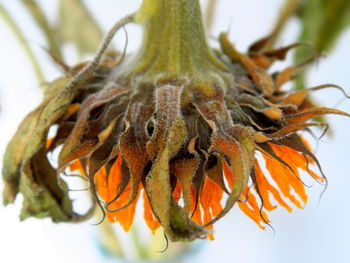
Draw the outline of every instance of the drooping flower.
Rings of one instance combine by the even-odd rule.
[[[104,42],[95,59],[80,71],[80,67],[72,69],[66,76],[53,82],[45,94],[43,103],[25,118],[8,147],[4,160],[5,202],[13,202],[19,191],[24,197],[22,216],[50,217],[55,221],[74,221],[89,217],[74,214],[65,183],[59,175],[63,172],[78,171],[89,180],[90,188],[96,202],[106,213],[108,220],[120,223],[127,232],[133,221],[137,202],[143,199],[145,221],[152,231],[161,226],[172,241],[212,237],[211,229],[214,223],[227,214],[235,204],[262,228],[269,222],[267,213],[279,205],[291,212],[290,202],[301,209],[307,201],[307,195],[300,174],[301,170],[308,172],[316,181],[324,182],[324,178],[310,169],[309,164],[320,164],[299,132],[324,123],[312,121],[315,117],[327,114],[350,115],[339,110],[313,105],[307,97],[310,92],[329,87],[340,88],[334,85],[325,85],[301,91],[286,91],[282,88],[302,65],[293,66],[271,75],[267,70],[276,60],[283,60],[290,49],[298,47],[299,43],[274,50],[265,50],[269,37],[252,45],[246,54],[238,52],[224,32],[219,39],[221,49],[215,53],[208,47],[203,30],[198,0],[145,0],[139,12],[117,24],[112,32],[129,22],[136,21],[144,26],[144,42],[139,52],[115,63],[106,57],[101,63],[101,57],[111,36]],[[55,149],[59,150],[58,167],[53,168],[46,156]],[[53,125],[57,127],[56,136],[48,139],[48,131]],[[257,159],[259,153],[265,161]]]

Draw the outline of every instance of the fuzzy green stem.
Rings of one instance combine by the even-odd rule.
[[[136,75],[140,74],[144,78],[154,79],[156,75],[161,79],[180,79],[184,78],[201,82],[208,82],[223,75],[227,71],[225,66],[214,56],[207,43],[203,25],[200,6],[198,0],[144,0],[143,4],[136,17],[136,21],[144,26],[144,37],[143,44],[132,66],[132,74]]]
[[[0,15],[8,25],[23,48],[24,50],[27,54],[35,72],[37,78],[40,83],[46,83],[45,78],[40,66],[34,54],[28,44],[28,43],[25,38],[20,29],[17,25],[16,23],[11,16],[4,7],[0,4]]]

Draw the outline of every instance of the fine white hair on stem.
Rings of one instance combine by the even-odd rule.
[[[89,73],[93,72],[100,63],[101,60],[110,43],[117,32],[127,24],[133,22],[134,22],[134,20],[135,14],[130,14],[120,20],[114,24],[114,25],[109,31],[101,42],[101,43],[97,51],[95,56],[83,69],[78,72],[65,88],[65,91],[68,92],[73,89],[76,88],[77,84],[85,78]]]

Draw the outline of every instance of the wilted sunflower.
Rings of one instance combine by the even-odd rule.
[[[277,208],[271,202],[271,197],[288,211],[292,210],[286,199],[301,209],[308,199],[300,174],[301,169],[308,172],[316,181],[325,182],[324,178],[309,169],[309,164],[315,163],[319,167],[318,161],[299,132],[314,126],[321,126],[326,124],[313,121],[316,117],[326,114],[350,115],[339,110],[315,106],[308,98],[309,92],[329,87],[339,88],[334,85],[325,85],[301,91],[286,91],[282,88],[303,65],[293,66],[273,74],[268,73],[268,69],[275,61],[284,59],[288,51],[303,44],[298,43],[275,50],[266,50],[270,37],[251,45],[247,54],[239,53],[224,32],[219,36],[220,50],[213,50],[208,45],[204,33],[198,0],[145,0],[140,10],[117,23],[103,42],[93,62],[67,70],[66,76],[55,81],[47,88],[42,104],[26,117],[8,146],[4,160],[3,176],[5,184],[4,203],[12,203],[19,191],[24,197],[21,218],[34,217],[49,217],[56,222],[69,222],[82,220],[89,217],[93,209],[85,215],[77,215],[73,210],[67,187],[59,174],[78,171],[87,178],[96,202],[105,212],[111,222],[119,222],[126,231],[131,227],[138,199],[143,198],[145,220],[151,231],[163,226],[166,235],[173,241],[213,237],[210,230],[215,222],[228,213],[235,203],[262,228],[270,222],[266,212]],[[137,53],[114,60],[103,54],[116,31],[131,21],[142,25],[144,30],[143,44]],[[48,154],[56,149],[59,151],[58,166],[54,167],[48,160]],[[54,138],[47,138],[51,127],[58,128]],[[260,153],[265,161],[256,158]],[[305,58],[305,64],[314,58]],[[268,173],[263,171],[262,165],[266,166]]]

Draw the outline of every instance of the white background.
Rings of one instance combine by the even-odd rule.
[[[216,242],[206,242],[195,262],[257,262],[261,263],[296,262],[300,263],[307,262],[350,262],[349,192],[350,180],[348,164],[350,144],[349,138],[350,120],[343,117],[332,116],[328,119],[333,126],[334,136],[323,138],[317,153],[320,161],[329,180],[329,186],[319,205],[318,200],[322,187],[316,184],[309,191],[309,203],[303,211],[295,209],[291,215],[281,209],[272,213],[270,217],[276,232],[275,237],[271,230],[262,231],[236,208],[215,226]],[[95,251],[93,239],[94,227],[89,223],[74,225],[65,224],[55,225],[48,220],[40,220],[30,219],[20,223],[18,217],[20,202],[15,205],[0,209],[0,262],[52,262],[56,263],[103,262]],[[41,101],[37,82],[26,55],[0,18],[0,97],[2,110],[0,117],[0,153],[2,157],[6,145],[22,118]],[[230,36],[240,51],[244,51],[251,42],[267,34],[271,28],[280,9],[283,0],[221,0],[217,13],[217,20],[212,33],[214,37],[222,30],[227,30],[230,26]],[[334,51],[313,68],[309,81],[310,87],[329,82],[340,85],[350,92],[350,31],[346,31]],[[52,80],[60,74],[40,47],[46,45],[45,41],[17,0],[0,0],[14,15],[17,22],[25,32],[27,39],[39,57],[48,80]],[[123,16],[136,10],[141,1],[103,0],[87,0],[86,2],[99,23],[105,31],[117,20]],[[317,100],[330,107],[336,105],[342,97],[340,92],[330,90],[317,93]],[[296,39],[299,28],[298,21],[291,21],[279,44],[287,44]],[[39,0],[52,21],[56,21],[57,1]],[[128,28],[130,40],[129,51],[136,48],[140,40],[139,30],[135,26]],[[349,111],[349,101],[343,101],[337,108]],[[68,46],[66,52],[71,55],[69,61],[73,63],[77,62],[73,52]],[[123,47],[122,37],[117,37],[116,46]]]

